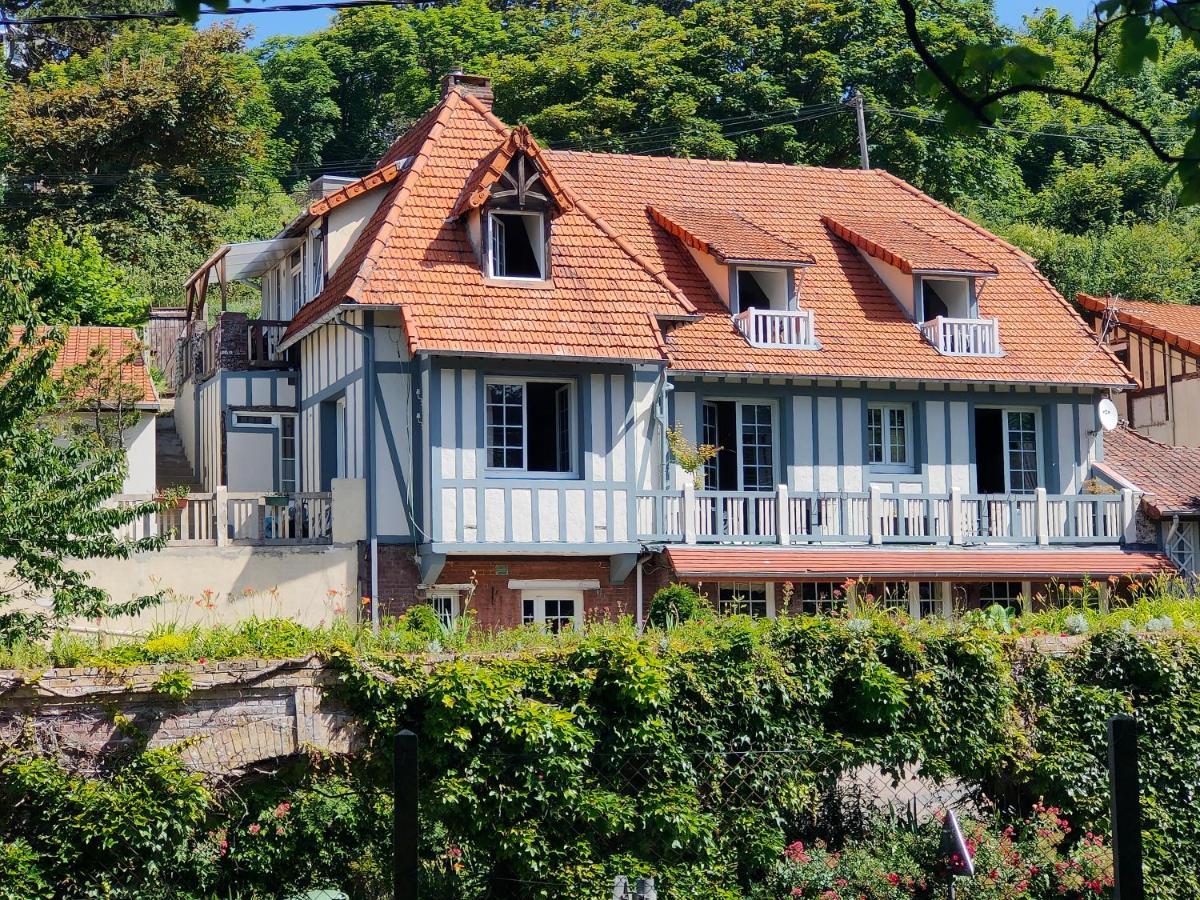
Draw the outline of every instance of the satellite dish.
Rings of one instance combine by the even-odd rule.
[[[1097,411],[1099,422],[1104,431],[1111,431],[1117,427],[1119,419],[1117,408],[1111,399],[1105,398],[1098,403]]]

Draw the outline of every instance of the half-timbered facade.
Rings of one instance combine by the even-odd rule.
[[[440,103],[399,139],[367,177],[318,186],[319,197],[275,240],[222,248],[191,283],[193,306],[203,304],[209,282],[243,277],[261,285],[265,321],[279,324],[265,351],[280,368],[224,370],[210,429],[223,433],[224,478],[249,461],[231,451],[239,415],[294,417],[294,489],[320,492],[335,478],[363,478],[368,486],[363,592],[389,610],[425,598],[451,617],[469,601],[488,624],[583,622],[586,615],[636,614],[654,587],[673,577],[699,582],[724,606],[762,614],[832,605],[834,585],[863,578],[849,593],[885,597],[918,615],[945,612],[957,602],[1006,601],[1044,581],[1145,574],[1167,568],[1165,558],[1138,544],[1132,529],[1135,491],[1089,492],[1092,465],[1104,455],[1095,403],[1134,386],[1128,372],[1021,252],[885,172],[552,151],[494,117],[487,80],[452,74]],[[686,473],[668,449],[667,431],[720,450],[702,469]]]

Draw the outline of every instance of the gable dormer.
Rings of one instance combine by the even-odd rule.
[[[735,211],[657,206],[647,208],[652,219],[682,243],[728,308],[734,324],[752,346],[817,349],[812,311],[801,307],[799,300],[800,273],[815,262],[810,254]]]
[[[995,267],[911,222],[903,220],[849,220],[822,215],[822,222],[836,235],[853,245],[929,342],[943,355],[1002,356],[998,319],[980,316],[979,289],[982,282],[998,275]]]
[[[526,127],[522,126],[510,132],[503,142],[473,173],[455,206],[452,218],[465,218],[472,243],[476,248],[484,276],[492,279],[545,282],[551,278],[551,223],[555,218],[573,207],[573,202],[553,177],[539,148]]]

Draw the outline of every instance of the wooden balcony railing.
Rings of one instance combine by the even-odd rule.
[[[869,492],[792,492],[782,485],[773,492],[718,491],[696,490],[688,486],[684,490],[640,492],[636,502],[638,537],[649,543],[795,544],[822,543],[921,544],[1120,544],[1131,527],[1136,508],[1136,492],[1089,495],[1050,495],[1042,488],[1031,494],[1009,495],[966,494],[957,489],[945,494],[890,493],[874,486]]]
[[[999,335],[998,320],[994,318],[949,318],[940,316],[924,323],[920,327],[926,339],[942,354],[960,356],[1002,356]]]
[[[247,327],[248,337],[248,361],[251,367],[272,367],[293,365],[297,361],[295,350],[280,351],[279,345],[289,324],[286,320],[250,320]]]
[[[333,531],[332,494],[328,492],[276,494],[229,492],[222,488],[215,492],[188,494],[172,508],[161,512],[144,514],[118,531],[118,537],[133,539],[164,536],[169,546],[211,546],[247,544],[296,545],[332,543]],[[128,507],[149,502],[154,496],[146,495],[119,495],[113,498],[114,505]]]
[[[781,311],[750,308],[733,317],[735,324],[750,344],[757,347],[780,347],[813,349],[817,348],[813,313],[809,310],[797,310]]]

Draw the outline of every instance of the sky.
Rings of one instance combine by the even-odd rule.
[[[302,12],[272,13],[240,16],[241,23],[253,26],[256,43],[276,35],[289,35],[302,34],[323,28],[333,16],[333,12],[325,10],[313,10]],[[1043,0],[994,0],[1000,20],[1011,26],[1019,26],[1024,16],[1050,6],[1073,15],[1077,19],[1089,14],[1095,0],[1056,0],[1050,3]],[[268,5],[276,0],[250,0],[245,5],[258,6]]]

